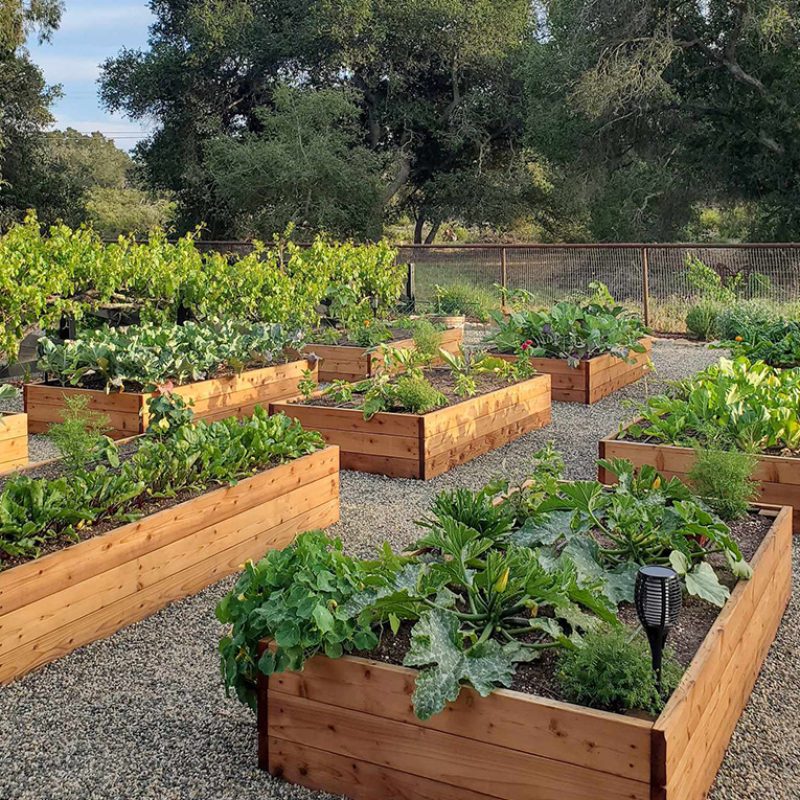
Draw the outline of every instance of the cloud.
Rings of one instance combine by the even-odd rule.
[[[44,52],[36,54],[35,61],[42,70],[48,83],[55,83],[85,81],[94,81],[99,77],[100,67],[97,59],[83,56],[60,55]]]

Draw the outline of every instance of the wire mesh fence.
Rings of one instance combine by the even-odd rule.
[[[536,303],[547,304],[586,293],[593,282],[603,282],[618,300],[643,314],[656,331],[684,333],[686,312],[702,298],[688,280],[687,257],[697,257],[728,283],[739,275],[738,292],[743,299],[758,297],[774,305],[779,312],[796,314],[800,308],[800,244],[757,244],[735,245],[685,244],[625,244],[500,245],[486,244],[462,245],[398,245],[398,263],[413,264],[416,301],[423,309],[433,301],[436,285],[468,284],[499,297],[499,287],[529,291]],[[239,256],[250,248],[246,242],[200,242],[203,248]]]
[[[532,294],[535,302],[545,304],[587,293],[592,282],[603,282],[618,300],[642,313],[655,330],[678,333],[685,331],[685,317],[689,308],[702,298],[688,279],[687,258],[695,257],[714,270],[727,285],[739,275],[737,293],[744,299],[759,298],[774,305],[779,312],[796,311],[800,300],[800,246],[793,244],[757,245],[598,244],[594,245],[560,245],[400,246],[398,260],[415,265],[417,302],[423,306],[432,300],[436,286],[463,282],[489,289],[505,286],[510,290],[522,289]]]

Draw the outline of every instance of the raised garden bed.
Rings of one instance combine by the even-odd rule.
[[[319,380],[323,382],[342,380],[351,382],[373,377],[378,369],[384,363],[380,353],[372,348],[341,344],[334,345],[322,344],[311,344],[304,348],[303,353],[316,355],[319,359]],[[441,349],[451,353],[458,353],[463,340],[463,327],[461,328],[449,328],[441,332]],[[414,338],[408,337],[393,340],[386,344],[398,349],[411,349],[415,347]]]
[[[599,441],[599,455],[601,459],[627,459],[637,467],[644,465],[652,465],[666,477],[676,477],[686,481],[696,459],[695,451],[691,448],[664,444],[633,441],[619,438],[620,434],[614,434]],[[752,477],[757,482],[761,503],[790,506],[794,509],[793,528],[795,533],[800,533],[800,458],[787,456],[757,455],[758,465]],[[598,470],[599,481],[608,484],[614,482],[614,476],[600,466]]]
[[[273,366],[245,371],[240,374],[195,382],[175,387],[172,392],[194,402],[192,408],[197,419],[213,421],[232,416],[243,417],[251,415],[256,406],[267,407],[271,401],[295,397],[298,393],[298,385],[306,370],[310,370],[313,381],[317,376],[317,366],[304,358]],[[65,408],[65,397],[80,395],[88,397],[88,408],[109,417],[109,436],[116,439],[142,434],[148,427],[148,402],[154,393],[129,391],[109,392],[99,389],[69,388],[46,383],[29,383],[24,385],[24,407],[29,419],[30,433],[46,433],[51,424],[62,422]]]
[[[515,691],[499,689],[484,699],[468,688],[443,712],[424,722],[416,717],[410,703],[417,671],[404,667],[348,656],[335,660],[317,655],[301,671],[259,677],[259,766],[277,776],[306,787],[360,800],[382,797],[424,797],[428,800],[599,800],[699,800],[706,796],[780,622],[791,592],[791,509],[764,508],[774,520],[751,562],[753,578],[738,583],[662,713],[654,720],[598,711]]]
[[[239,570],[243,561],[260,558],[266,550],[285,547],[301,531],[329,526],[339,519],[339,455],[336,447],[329,447],[266,470],[230,486],[209,491],[133,522],[0,572],[0,684],[12,680],[83,645],[109,635]]]
[[[554,401],[588,404],[593,404],[616,391],[637,381],[645,375],[650,367],[650,363],[653,340],[648,336],[639,341],[647,350],[643,353],[631,352],[628,360],[607,354],[580,361],[577,367],[570,366],[566,360],[547,358],[531,358],[531,363],[537,372],[546,373],[552,376],[552,397]],[[495,352],[491,353],[512,362],[517,360],[517,356]]]
[[[319,431],[327,442],[340,446],[342,468],[399,477],[428,480],[476,457],[546,425],[551,421],[550,375],[538,375],[521,382],[504,386],[425,414],[379,412],[367,421],[361,409],[282,402],[270,403],[270,413],[283,412],[299,421],[306,429]]]
[[[0,473],[28,463],[28,416],[24,413],[9,413],[0,415]]]

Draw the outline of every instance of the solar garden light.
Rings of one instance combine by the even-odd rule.
[[[369,298],[369,303],[373,314],[377,314],[379,306],[379,299],[376,294],[371,294]]]
[[[669,632],[676,622],[682,608],[682,589],[678,574],[670,568],[661,566],[643,566],[638,570],[635,588],[635,605],[639,619],[647,634],[651,649],[653,669],[655,673],[657,689],[662,693],[662,660],[664,645]]]

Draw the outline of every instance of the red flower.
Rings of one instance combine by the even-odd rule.
[[[526,340],[521,346],[521,349],[524,351],[528,350],[533,344],[533,341],[529,339],[530,340]]]

